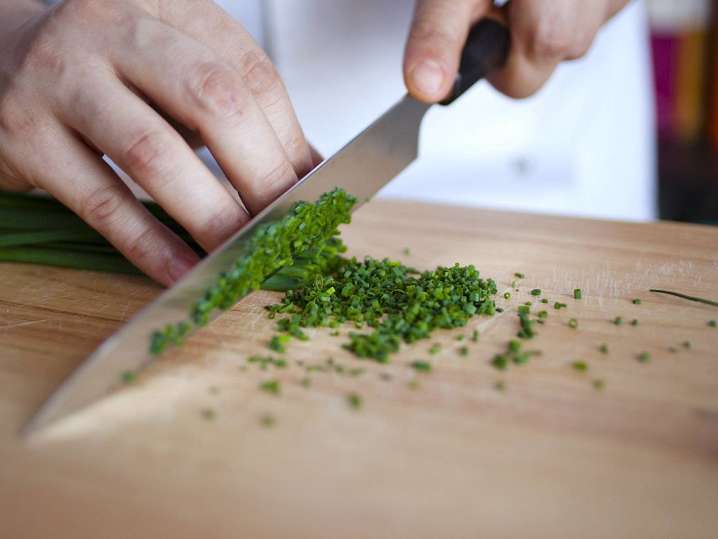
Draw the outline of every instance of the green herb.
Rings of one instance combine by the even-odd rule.
[[[715,320],[709,320],[707,323],[708,326],[714,328],[718,327],[718,322]]]
[[[441,347],[438,343],[434,343],[429,349],[429,352],[431,355],[435,355],[441,351]]]
[[[532,302],[530,301],[528,301],[523,304],[526,306],[530,306],[528,307],[532,306]]]
[[[691,296],[680,293],[664,290],[655,289],[651,289],[650,292],[668,295],[684,299],[695,302],[718,307],[718,301],[710,300],[698,297]]]
[[[457,352],[460,356],[464,357],[468,355],[469,351],[468,347],[465,346],[461,346],[457,351]]]
[[[642,303],[641,299],[637,298],[632,300],[632,303],[636,305],[640,305]]]
[[[267,368],[271,366],[282,369],[287,367],[287,362],[283,359],[278,359],[271,356],[266,356],[254,355],[247,358],[247,362],[251,364],[255,364],[259,366],[262,370],[266,370]]]
[[[311,378],[307,377],[304,377],[300,382],[300,383],[303,387],[308,388],[311,386]]]
[[[544,320],[548,317],[548,313],[546,310],[542,310],[537,313],[537,317],[542,320]]]
[[[579,360],[578,361],[574,361],[571,365],[573,369],[580,372],[584,372],[588,371],[588,365],[585,361]]]
[[[360,410],[363,404],[363,398],[358,394],[353,392],[348,394],[346,398],[348,406],[354,410]]]
[[[455,338],[455,340],[459,341],[463,341],[465,337],[462,333],[461,335],[457,335]]]
[[[534,296],[540,296],[542,292],[541,289],[532,289],[530,292],[531,295]]]
[[[121,375],[121,381],[126,384],[132,384],[136,382],[138,378],[138,376],[136,372],[135,371],[131,371],[127,370],[129,371],[124,371]]]
[[[205,408],[200,411],[200,413],[203,419],[210,421],[215,419],[216,417],[216,411],[210,408]]]
[[[639,362],[644,363],[650,362],[651,358],[651,355],[647,352],[643,352],[639,354],[638,353],[637,359]]]
[[[277,352],[284,353],[286,350],[286,346],[292,338],[288,335],[276,335],[271,338],[269,345],[269,348]]]
[[[432,367],[431,363],[424,361],[419,360],[412,363],[411,362],[411,367],[415,370],[419,372],[423,372],[428,373],[432,371]]]
[[[514,277],[516,277],[518,279],[523,279],[525,278],[525,274],[524,273],[516,272],[515,274],[514,272]]]
[[[259,421],[260,425],[265,428],[270,428],[276,425],[276,421],[275,417],[270,414],[262,414],[264,415],[260,416]]]
[[[473,342],[478,342],[479,340],[480,335],[478,330],[474,330],[472,333],[471,340]]]
[[[605,381],[601,379],[594,379],[592,383],[594,389],[598,391],[602,391],[605,387]]]
[[[259,388],[263,391],[273,395],[279,395],[281,391],[281,384],[278,380],[274,379],[270,379],[260,383]]]
[[[607,354],[609,353],[609,349],[607,344],[604,343],[599,346],[599,351],[603,354]]]
[[[637,326],[639,325],[639,321],[636,319],[634,319],[629,323],[633,326]]]
[[[578,327],[578,323],[577,319],[573,318],[570,318],[568,322],[568,326],[573,329],[577,329]]]
[[[414,379],[410,381],[409,381],[407,385],[407,387],[411,390],[416,390],[420,388],[420,383],[418,380]]]
[[[541,303],[546,304],[550,303],[548,302],[550,301],[546,298],[542,298],[541,301]]]
[[[506,385],[504,381],[498,381],[494,383],[494,389],[498,391],[503,392],[506,390]]]
[[[506,357],[500,354],[495,356],[494,357],[491,362],[492,366],[499,370],[506,370],[508,366],[508,361]]]
[[[330,332],[330,336],[338,336],[340,335],[340,331],[335,329]]]
[[[567,308],[567,304],[558,302],[555,302],[554,304],[554,308],[555,310],[559,310],[563,308]]]
[[[511,293],[509,292],[505,292],[503,295],[504,299],[506,300],[510,300],[511,296]]]
[[[583,299],[582,298],[582,290],[580,289],[575,289],[573,293],[574,295],[574,299],[579,300]]]
[[[613,322],[612,323],[617,326],[619,326],[623,324],[623,320],[622,317],[618,316],[613,320]]]
[[[534,323],[529,317],[528,313],[519,311],[519,317],[520,329],[517,336],[523,339],[530,339],[534,337],[536,333],[533,327]]]
[[[406,247],[405,249],[404,247],[403,253],[404,255],[409,256],[411,255],[411,251],[410,248]]]

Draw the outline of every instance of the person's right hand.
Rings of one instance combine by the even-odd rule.
[[[197,262],[197,257],[189,247],[147,212],[101,157],[106,154],[153,197],[171,215],[208,251],[214,248],[312,168],[312,157],[283,85],[270,61],[248,33],[210,0],[65,0],[60,6],[42,11],[18,28],[0,36],[0,190],[45,189],[76,212],[149,276],[169,286]],[[246,210],[210,173],[170,121],[196,132],[213,154],[240,195]]]

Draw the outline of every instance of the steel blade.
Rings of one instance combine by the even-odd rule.
[[[325,192],[340,187],[356,197],[361,205],[416,159],[418,151],[418,135],[422,119],[429,106],[406,96],[338,152],[319,166],[259,214],[245,227],[226,242],[174,286],[142,310],[105,342],[79,366],[45,403],[24,429],[26,433],[31,433],[59,419],[82,409],[107,395],[119,383],[123,372],[136,371],[152,362],[153,358],[149,353],[149,343],[152,332],[165,326],[186,319],[193,304],[214,281],[219,274],[231,267],[235,260],[242,255],[248,239],[259,225],[281,218],[299,201],[315,202]]]

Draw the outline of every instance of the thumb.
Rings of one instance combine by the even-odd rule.
[[[462,51],[472,24],[489,12],[493,2],[489,0],[418,0],[404,57],[404,78],[409,93],[421,101],[432,103],[442,100],[451,91],[459,66]]]

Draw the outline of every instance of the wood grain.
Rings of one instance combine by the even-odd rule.
[[[645,225],[545,217],[410,203],[374,202],[362,208],[344,235],[353,255],[397,258],[419,268],[471,262],[506,291],[516,270],[527,276],[510,301],[498,300],[505,313],[407,348],[387,367],[354,359],[341,349],[342,338],[311,330],[310,342],[291,344],[289,369],[243,368],[248,355],[265,351],[273,326],[262,310],[278,296],[258,292],[141,375],[140,381],[26,443],[17,432],[58,384],[91,350],[161,291],[146,279],[17,265],[0,265],[0,538],[241,537],[417,537],[716,537],[718,518],[718,331],[707,326],[718,310],[647,292],[655,286],[718,299],[718,230],[665,223]],[[531,346],[545,352],[528,365],[499,373],[488,362],[516,331],[516,305],[529,299],[530,288],[541,288],[548,299],[568,303],[567,310],[553,311]],[[362,377],[316,372],[308,389],[300,383],[307,373],[293,361],[320,365],[329,357],[342,366],[366,368]],[[257,389],[258,384],[272,376],[282,381],[282,395],[276,398]],[[416,375],[407,364],[416,359],[432,359],[434,372]],[[480,328],[481,342],[458,343],[455,336]],[[350,410],[345,399],[351,391],[364,397],[361,411]],[[640,324],[617,327],[609,322],[617,315]],[[580,357],[590,365],[586,374],[569,365]],[[645,350],[653,356],[647,365],[634,359]],[[443,345],[436,357],[426,352],[434,341]],[[260,423],[267,413],[277,420],[270,429]],[[466,359],[455,353],[463,343],[470,348]],[[593,389],[594,378],[606,381],[603,392]],[[573,288],[582,288],[584,300],[572,300]],[[580,321],[577,331],[566,326],[570,317]],[[605,357],[597,348],[605,341],[611,350]],[[203,417],[203,409],[217,414],[211,421]],[[497,380],[506,383],[505,392],[495,390]]]

